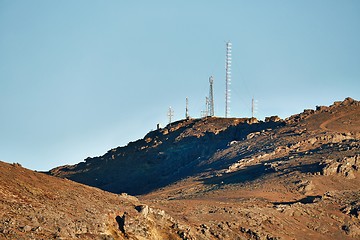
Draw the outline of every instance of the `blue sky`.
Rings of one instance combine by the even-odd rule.
[[[172,106],[177,121],[185,116],[185,97],[189,98],[190,116],[199,117],[209,90],[208,77],[214,75],[215,115],[224,117],[225,87],[225,42],[230,40],[233,45],[232,81],[231,90],[231,117],[250,117],[251,99],[253,95],[257,101],[256,117],[262,119],[266,116],[277,115],[284,118],[317,105],[329,105],[348,96],[360,100],[360,1],[305,0],[301,1],[243,1],[239,0],[153,1],[38,0],[34,1],[0,0],[0,160],[19,163],[28,168],[36,170],[47,170],[56,166],[77,163],[89,156],[99,156],[113,148],[141,138],[158,124],[167,125],[167,107]]]

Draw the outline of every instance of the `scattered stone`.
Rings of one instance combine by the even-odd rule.
[[[353,224],[346,224],[342,226],[342,230],[344,230],[346,234],[351,236],[354,237],[360,236],[360,230],[359,226],[356,225],[352,223]]]
[[[265,120],[265,122],[278,122],[283,120],[278,116],[275,115],[275,116],[266,117]]]
[[[134,208],[146,218],[148,216],[149,212],[149,207],[146,205],[141,205],[137,206]]]
[[[258,136],[262,133],[260,132],[254,132],[249,134],[248,134],[246,138],[246,139],[250,140],[249,139],[255,138],[253,137]]]
[[[316,111],[322,111],[322,112],[327,110],[330,108],[326,106],[316,106]]]
[[[351,216],[360,220],[360,201],[357,201],[353,202],[347,206],[342,209],[342,212]]]
[[[306,180],[302,180],[304,181],[300,181],[297,183],[298,187],[297,189],[300,193],[304,194],[308,194],[312,192],[315,188],[315,186],[312,181]]]
[[[28,232],[32,230],[32,227],[28,225],[24,225],[26,226],[21,227],[21,230],[24,232]]]
[[[326,176],[333,175],[337,174],[345,177],[350,179],[354,179],[356,177],[354,172],[358,172],[360,168],[360,154],[350,157],[344,157],[343,159],[339,159],[336,161],[332,160],[328,160],[324,162],[323,162],[319,165],[323,166],[322,170],[322,174]]]

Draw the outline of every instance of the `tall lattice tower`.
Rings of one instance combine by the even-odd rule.
[[[206,105],[204,114],[205,116],[205,117],[209,116],[209,108],[210,110],[209,105],[209,97],[206,97],[205,101]]]
[[[213,76],[210,76],[209,81],[210,85],[209,94],[209,103],[208,108],[209,106],[208,115],[210,116],[214,116],[214,101],[213,88],[213,84],[214,80]]]
[[[225,100],[225,118],[229,117],[230,115],[230,93],[231,75],[231,65],[232,59],[231,55],[232,45],[230,41],[229,40],[226,44],[226,66],[225,64],[226,72],[226,81]]]

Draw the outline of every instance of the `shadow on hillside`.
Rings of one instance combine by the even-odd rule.
[[[250,166],[232,173],[228,173],[221,176],[216,176],[202,180],[204,184],[212,185],[217,184],[237,184],[244,183],[256,180],[262,177],[268,173],[270,172],[266,171],[266,167],[262,164],[257,164],[259,165]]]
[[[321,171],[323,167],[317,162],[314,163],[302,164],[301,165],[291,166],[287,168],[287,172],[284,173],[278,176],[281,176],[289,172],[297,172],[295,171],[302,173],[312,173],[312,174],[317,172],[321,172]]]
[[[298,163],[294,166],[289,166],[289,160],[286,158],[276,158],[271,160],[259,163],[258,164],[249,166],[231,173],[226,173],[219,176],[213,176],[209,178],[205,178],[201,180],[204,184],[212,185],[216,184],[220,185],[225,184],[241,184],[258,180],[270,174],[277,173],[278,177],[287,175],[291,172],[308,173],[313,173],[321,171],[322,167],[318,162],[312,163]],[[271,168],[269,164],[277,162],[283,163],[277,167],[276,166],[277,170]]]
[[[217,133],[215,124],[213,132],[202,129],[194,128],[194,124],[201,121],[212,126],[210,121],[226,121],[211,118],[207,120],[201,119],[197,120],[181,121],[165,128],[150,132],[144,138],[134,142],[130,142],[127,146],[110,150],[103,156],[88,159],[74,166],[65,166],[58,171],[64,174],[68,179],[115,193],[125,192],[132,195],[143,195],[190,177],[205,175],[210,172],[215,172],[225,168],[239,159],[245,158],[254,153],[249,150],[232,157],[215,155],[231,147],[228,143],[246,140],[248,134],[276,128],[282,126],[284,122],[262,122],[250,124],[245,121],[234,126],[230,126]],[[264,173],[264,165],[257,165],[232,174],[226,174],[222,180],[217,177],[205,179],[203,183],[220,182],[233,183],[244,182],[256,179]],[[235,147],[228,151],[236,151]],[[217,126],[222,129],[222,123]],[[185,130],[190,129],[190,134]]]
[[[284,202],[273,202],[274,205],[291,205],[297,203],[308,204],[315,203],[321,200],[322,198],[322,196],[320,195],[317,195],[313,196],[307,196],[304,198],[300,199],[296,201]]]

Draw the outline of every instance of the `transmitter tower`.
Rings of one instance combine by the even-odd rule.
[[[231,75],[231,71],[232,55],[231,50],[232,52],[232,45],[230,41],[229,40],[226,44],[226,62],[225,66],[226,74],[226,80],[225,99],[225,118],[231,117],[230,116],[230,93]]]
[[[209,81],[210,85],[209,94],[209,103],[208,107],[209,105],[208,115],[210,116],[214,116],[214,102],[213,85],[214,80],[213,76],[210,76]]]

